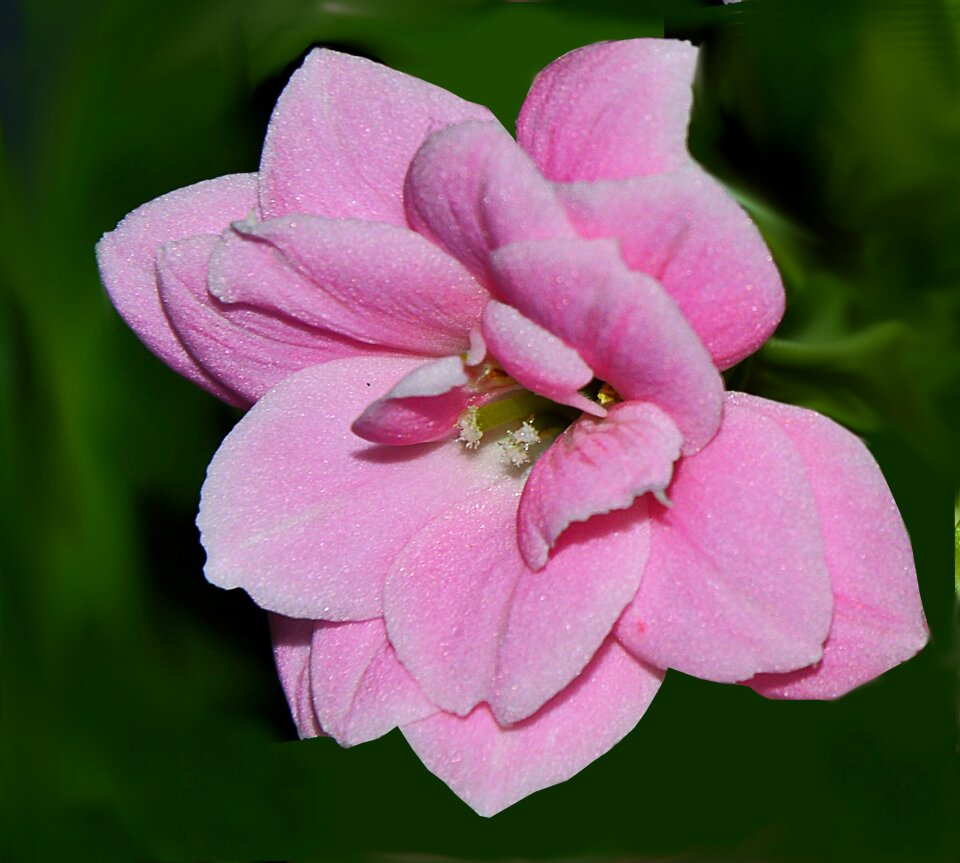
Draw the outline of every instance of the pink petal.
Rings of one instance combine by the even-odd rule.
[[[535,574],[525,566],[517,548],[515,528],[517,500],[522,479],[505,475],[499,483],[451,505],[418,532],[395,559],[385,586],[384,605],[389,637],[399,657],[434,704],[463,716],[485,700],[501,723],[512,723],[530,716],[581,672],[608,634],[618,616],[635,593],[647,555],[648,539],[643,502],[628,510],[597,517],[567,530],[546,567]]]
[[[527,721],[508,727],[501,726],[484,704],[464,718],[444,712],[401,728],[408,742],[427,767],[479,814],[489,817],[536,791],[569,779],[616,744],[639,722],[662,682],[662,673],[635,660],[613,641],[608,641],[576,680]]]
[[[316,737],[324,734],[314,712],[310,676],[310,656],[314,622],[309,620],[299,620],[272,614],[269,617],[271,634],[273,641],[275,662],[280,680],[297,729],[301,738]]]
[[[613,405],[604,421],[584,417],[568,428],[535,463],[522,494],[517,519],[518,544],[527,565],[538,570],[546,564],[550,550],[571,523],[585,521],[595,515],[632,506],[637,497],[651,491],[661,491],[669,485],[673,471],[673,462],[680,456],[681,434],[671,419],[654,405],[634,402]]]
[[[385,389],[416,366],[417,360],[383,357],[359,357],[334,361],[296,373],[271,389],[235,427],[212,460],[202,494],[198,523],[208,558],[205,572],[210,581],[225,588],[244,587],[261,607],[289,616],[331,620],[360,620],[380,616],[383,579],[399,548],[438,513],[449,509],[454,502],[504,475],[493,448],[471,454],[455,443],[396,449],[371,446],[354,435],[349,424],[374,393]]]
[[[434,240],[474,272],[486,277],[488,251],[515,241],[575,236],[552,186],[540,173],[527,155],[498,123],[471,122],[447,128],[429,137],[412,162],[405,186],[405,205],[410,224],[420,233]]]
[[[293,372],[340,356],[359,353],[365,346],[332,336],[326,338],[294,322],[247,307],[232,309],[207,293],[208,262],[219,241],[217,236],[204,235],[163,245],[158,254],[157,267],[160,296],[167,316],[181,342],[206,371],[250,405],[275,384]]]
[[[470,380],[464,369],[463,360],[459,357],[446,357],[418,367],[395,384],[388,393],[368,406],[351,427],[354,433],[371,442],[392,445],[403,445],[424,443],[448,437],[453,433],[459,416],[465,411],[470,400],[470,392],[464,388]]]
[[[694,164],[675,171],[641,179],[565,185],[558,190],[579,233],[586,237],[613,237],[619,240],[622,258],[630,267],[655,277],[676,301],[721,370],[729,367],[753,352],[768,339],[783,315],[784,295],[781,280],[764,241],[750,219],[722,187]]]
[[[281,312],[309,326],[322,328],[362,342],[435,356],[457,353],[469,347],[469,330],[477,325],[488,295],[458,262],[409,229],[378,223],[296,216],[259,223],[236,223],[211,261],[210,291],[222,301]]]
[[[911,657],[927,643],[928,634],[918,590],[909,538],[893,498],[873,457],[856,436],[815,412],[738,393],[728,395],[729,404],[770,419],[790,438],[802,457],[817,505],[835,602],[833,621],[820,664],[785,675],[760,675],[747,683],[766,697],[834,699]]]
[[[724,682],[741,681],[761,671],[789,671],[818,661],[830,626],[833,605],[816,507],[802,461],[790,439],[772,422],[730,400],[726,406],[723,423],[714,440],[696,456],[680,461],[668,493],[673,505],[669,510],[651,503],[651,553],[639,591],[616,628],[617,636],[635,655],[658,667],[670,667],[703,678]]]
[[[256,175],[238,174],[207,181],[172,192],[146,204],[131,213],[111,232],[104,235],[97,247],[97,256],[102,280],[115,307],[126,322],[137,334],[146,346],[173,369],[230,404],[241,405],[243,400],[223,386],[206,372],[181,344],[162,308],[157,290],[156,253],[161,244],[199,234],[219,233],[230,221],[245,217],[256,205]]]
[[[368,60],[328,50],[315,50],[309,54],[301,68],[293,75],[279,99],[268,128],[260,168],[260,202],[265,217],[270,218],[296,213],[307,213],[334,218],[356,218],[406,225],[402,197],[403,180],[414,154],[429,134],[445,126],[470,119],[492,120],[488,109],[466,102],[440,88]]]
[[[571,406],[596,416],[605,416],[606,410],[577,392],[593,380],[593,372],[576,352],[551,333],[525,317],[511,307],[491,300],[486,306],[482,319],[483,333],[487,347],[505,372],[526,388],[555,402]]]
[[[722,382],[709,355],[675,303],[657,282],[646,275],[629,270],[623,263],[613,240],[537,240],[514,244],[494,252],[490,258],[497,278],[497,289],[506,302],[577,350],[598,377],[613,386],[624,400],[652,402],[669,414],[684,435],[683,452],[692,455],[709,441],[719,424],[722,406]]]
[[[351,746],[378,738],[398,725],[417,721],[437,712],[437,708],[427,700],[417,684],[399,662],[387,638],[382,618],[362,622],[334,623],[317,622],[313,634],[310,662],[314,709],[324,731],[334,737],[342,746]]]
[[[691,87],[698,50],[688,43],[661,39],[637,39],[595,44],[567,53],[540,72],[527,96],[517,122],[517,139],[547,177],[557,181],[616,179],[653,174],[673,169],[687,163],[686,132],[692,97]]]

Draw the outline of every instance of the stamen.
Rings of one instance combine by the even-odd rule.
[[[515,430],[508,431],[505,436],[498,444],[506,458],[515,466],[519,467],[526,464],[530,461],[529,449],[533,445],[540,443],[541,439],[539,434],[535,427],[528,420],[523,422],[519,428]]]
[[[470,406],[458,421],[457,426],[460,431],[458,439],[468,449],[477,449],[483,436],[483,431],[480,427],[477,418],[478,407],[474,406]]]

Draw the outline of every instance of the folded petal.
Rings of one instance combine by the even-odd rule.
[[[698,50],[686,42],[658,39],[636,39],[593,44],[566,54],[540,71],[529,92],[517,120],[517,139],[548,178],[557,181],[616,179],[647,175],[671,170],[689,161],[686,146],[687,126],[692,99],[691,88]]]
[[[571,406],[597,416],[604,416],[607,411],[577,391],[593,379],[593,372],[574,349],[567,346],[558,338],[511,307],[491,300],[483,312],[482,330],[486,346],[506,373],[526,388],[555,402]]]
[[[157,289],[156,255],[160,244],[201,234],[218,233],[233,220],[243,218],[256,206],[256,174],[238,174],[207,181],[169,193],[134,210],[111,232],[104,235],[97,247],[97,256],[102,280],[113,303],[122,317],[148,348],[173,369],[230,404],[241,405],[243,400],[211,376],[183,346],[163,311]]]
[[[662,673],[635,660],[612,639],[600,649],[591,663],[572,684],[526,721],[507,727],[501,726],[484,704],[465,717],[443,712],[400,728],[408,742],[427,767],[479,814],[490,817],[533,792],[569,779],[616,744],[639,722],[662,682]]]
[[[220,300],[283,313],[309,326],[326,329],[361,342],[435,356],[457,353],[468,348],[470,328],[477,326],[488,295],[473,277],[454,259],[409,229],[380,223],[298,216],[258,223],[250,221],[233,225],[211,261],[210,291]]]
[[[652,402],[669,414],[684,436],[683,452],[693,454],[709,441],[719,424],[723,397],[722,382],[706,350],[674,301],[654,279],[625,267],[613,240],[537,240],[510,245],[494,252],[490,258],[503,300],[574,348],[599,378],[612,385],[624,400]]]
[[[382,397],[368,406],[351,427],[354,433],[371,442],[390,445],[404,445],[424,443],[442,439],[449,436],[454,432],[458,418],[468,406],[470,394],[464,387],[469,381],[461,357],[446,357],[418,367],[403,378]]]
[[[405,186],[405,207],[410,224],[420,233],[431,238],[478,275],[486,278],[488,251],[515,241],[575,236],[552,186],[541,174],[528,156],[499,123],[470,122],[447,128],[430,136],[411,163]]]
[[[178,338],[207,373],[249,404],[254,402],[276,383],[299,369],[347,355],[361,353],[367,346],[308,328],[287,319],[248,307],[232,309],[207,293],[207,279],[210,257],[220,241],[216,235],[204,235],[162,245],[157,257],[159,291],[164,310]]]
[[[513,723],[530,716],[581,672],[609,633],[618,616],[635,593],[648,552],[648,538],[643,501],[629,510],[611,513],[571,527],[563,536],[546,567],[535,573],[527,568],[518,551],[515,529],[517,501],[521,481],[514,476],[447,507],[410,540],[394,561],[385,586],[384,605],[389,637],[405,667],[413,674],[430,700],[447,711],[466,716],[479,702],[487,702],[500,723]]]
[[[396,726],[420,720],[437,712],[437,708],[428,701],[414,680],[399,662],[388,640],[382,618],[358,622],[336,623],[317,622],[314,628],[310,654],[310,672],[314,710],[322,728],[344,746],[351,746],[378,738]]]
[[[654,665],[721,682],[741,681],[760,672],[793,670],[818,661],[830,627],[833,605],[816,506],[802,460],[790,439],[771,421],[729,400],[718,435],[699,454],[678,463],[668,494],[673,505],[668,509],[651,502],[651,553],[639,590],[616,628],[617,637],[637,656]]]
[[[571,425],[536,462],[524,487],[518,511],[517,528],[519,548],[527,564],[534,569],[540,569],[546,564],[550,550],[571,523],[585,521],[595,515],[632,506],[637,497],[651,491],[662,491],[669,485],[673,471],[673,464],[680,455],[681,435],[673,421],[655,405],[626,401],[613,406],[603,421],[585,417]]]
[[[305,738],[324,735],[313,709],[313,699],[310,676],[310,665],[311,643],[314,625],[313,621],[295,619],[272,614],[269,618],[275,663],[284,692],[300,737]]]
[[[390,357],[359,357],[334,361],[297,372],[269,391],[231,432],[212,461],[202,495],[198,524],[207,554],[206,575],[211,582],[226,588],[243,587],[261,607],[289,616],[329,620],[360,620],[380,616],[383,579],[397,551],[426,523],[460,499],[505,475],[492,446],[473,453],[454,443],[397,449],[372,446],[352,433],[350,423],[376,391],[383,391],[416,366],[417,361]]]
[[[694,164],[677,170],[640,179],[568,184],[557,189],[578,232],[585,237],[612,237],[619,240],[621,255],[628,266],[655,277],[672,296],[720,368],[724,370],[758,349],[770,336],[782,317],[785,299],[781,280],[767,247],[753,223],[728,192]]]
[[[296,213],[307,213],[334,218],[356,218],[406,225],[402,197],[403,181],[412,157],[429,134],[455,122],[493,119],[488,109],[465,101],[436,86],[356,56],[321,49],[311,52],[284,89],[270,120],[260,166],[260,202],[265,217],[270,218]]]
[[[835,603],[833,621],[821,661],[812,667],[781,675],[759,675],[747,684],[765,696],[775,698],[834,699],[911,657],[925,645],[928,635],[918,588],[909,539],[896,505],[876,462],[860,440],[833,421],[812,411],[737,393],[727,396],[739,408],[770,419],[790,438],[803,460],[817,506]]]

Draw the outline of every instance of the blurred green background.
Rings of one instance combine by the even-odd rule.
[[[960,11],[956,2],[753,0],[729,7],[690,0],[668,3],[333,0],[23,1],[0,6],[0,419],[1,547],[0,855],[4,861],[559,859],[593,860],[892,861],[935,863],[959,858],[956,610],[950,573],[949,514],[958,475],[958,315],[960,308]],[[420,765],[397,733],[347,752],[328,739],[297,743],[273,669],[265,618],[244,596],[206,585],[193,517],[206,463],[238,416],[166,369],[124,327],[99,288],[92,247],[127,211],[162,193],[207,177],[255,169],[269,111],[308,46],[324,44],[362,53],[491,106],[509,128],[535,71],[566,50],[599,39],[665,33],[703,45],[690,145],[697,158],[727,183],[761,225],[786,278],[789,312],[775,340],[730,374],[730,386],[817,408],[862,433],[884,468],[912,535],[933,640],[920,657],[836,703],[769,703],[745,688],[711,685],[673,672],[643,722],[614,751],[562,786],[538,793],[491,820],[479,819]]]

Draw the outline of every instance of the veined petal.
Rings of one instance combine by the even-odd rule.
[[[669,494],[672,505],[669,509],[651,503],[651,553],[639,590],[616,628],[617,638],[636,655],[654,665],[721,682],[741,681],[761,672],[793,670],[819,661],[830,626],[833,603],[815,502],[803,464],[791,440],[771,421],[729,400],[718,435],[698,454],[677,464]]]
[[[310,656],[314,622],[309,620],[302,620],[271,614],[269,620],[276,668],[300,738],[322,736],[324,732],[319,723],[313,709],[313,699],[310,676]]]
[[[466,717],[444,712],[400,728],[408,742],[430,771],[436,775],[480,815],[491,816],[536,791],[569,779],[620,741],[639,721],[659,688],[663,673],[636,661],[612,639],[599,650],[590,664],[575,681],[526,721],[508,727],[500,726],[487,706],[481,705]]]
[[[926,644],[928,632],[921,604],[909,539],[896,505],[877,464],[860,439],[831,420],[812,411],[739,393],[730,393],[727,401],[743,410],[771,419],[790,438],[803,460],[816,503],[835,603],[834,618],[820,663],[785,675],[763,674],[746,683],[768,698],[834,699],[911,657]]]
[[[672,296],[720,369],[726,369],[758,349],[770,336],[783,315],[784,291],[771,255],[757,229],[732,197],[699,167],[692,164],[677,170],[639,179],[563,185],[557,189],[578,232],[585,237],[612,237],[619,240],[621,255],[629,267],[655,277]]]
[[[447,711],[466,716],[479,702],[487,702],[499,722],[509,724],[529,717],[580,673],[609,633],[618,616],[635,593],[648,554],[648,532],[642,500],[629,510],[607,514],[568,528],[545,568],[534,574],[524,563],[517,548],[515,521],[522,479],[508,476],[499,483],[447,507],[413,537],[395,559],[385,585],[384,606],[389,637],[405,667],[413,674],[430,700]]]
[[[527,96],[517,122],[517,139],[549,179],[559,181],[618,179],[653,174],[674,169],[690,161],[686,148],[687,127],[692,99],[691,88],[698,50],[689,43],[662,39],[635,39],[594,44],[572,51],[547,66],[537,76]]]
[[[604,421],[584,417],[570,426],[535,463],[523,491],[517,515],[517,531],[519,547],[527,564],[534,569],[540,569],[546,564],[550,550],[571,523],[585,521],[595,515],[632,506],[636,498],[648,492],[665,490],[671,481],[674,461],[680,456],[681,435],[673,421],[655,405],[625,401],[611,407]]]
[[[626,400],[652,402],[669,414],[684,435],[683,453],[694,454],[711,439],[721,420],[723,385],[708,353],[674,301],[654,279],[625,267],[613,240],[536,240],[499,248],[491,257],[499,292],[506,302],[577,350],[599,379],[608,382]]]
[[[359,622],[329,623],[320,621],[315,623],[310,651],[310,676],[314,709],[322,729],[344,746],[352,746],[378,738],[398,725],[417,721],[437,712],[437,708],[428,701],[414,680],[399,662],[387,638],[382,618]]]
[[[385,395],[368,406],[351,427],[354,433],[367,440],[377,444],[402,445],[425,443],[448,437],[454,431],[458,418],[468,406],[471,395],[464,387],[470,382],[462,359],[458,356],[444,358],[419,366],[394,385]]]
[[[295,371],[336,358],[369,351],[369,347],[331,334],[311,330],[291,320],[248,307],[230,309],[207,292],[208,262],[220,239],[216,236],[204,235],[163,245],[157,256],[159,292],[167,316],[181,342],[207,372],[250,405],[276,383]]]
[[[334,218],[355,218],[406,225],[402,196],[403,181],[413,155],[430,133],[451,124],[472,119],[493,120],[487,108],[464,101],[443,89],[363,58],[323,49],[312,51],[284,89],[270,120],[260,166],[260,203],[266,219],[294,213],[307,213]]]
[[[111,232],[104,235],[97,246],[97,257],[102,281],[116,309],[149,349],[173,369],[228,403],[241,406],[244,400],[210,375],[185,348],[173,330],[162,308],[157,287],[156,256],[158,248],[164,243],[201,234],[219,233],[225,225],[248,214],[256,205],[256,174],[239,174],[222,177],[177,190],[145,204],[132,212]]]
[[[486,346],[497,360],[505,372],[524,387],[557,403],[568,405],[596,416],[605,416],[606,410],[577,391],[591,382],[594,373],[574,349],[569,347],[558,338],[511,307],[492,300],[484,310],[482,324]]]
[[[235,427],[212,460],[202,494],[198,524],[207,556],[205,572],[210,582],[226,588],[243,587],[261,607],[290,616],[330,620],[361,620],[381,616],[383,579],[397,551],[427,522],[479,488],[499,480],[505,473],[492,447],[471,453],[454,444],[398,448],[375,447],[355,436],[349,424],[374,393],[382,391],[415,367],[417,361],[391,357],[359,357],[334,361],[295,373],[268,392]]]
[[[432,239],[481,277],[488,276],[487,256],[490,251],[508,243],[525,240],[575,236],[552,186],[541,174],[528,156],[498,123],[469,122],[444,129],[430,136],[411,163],[405,186],[405,205],[410,224],[420,233]]]
[[[435,357],[467,350],[469,329],[478,325],[488,294],[457,261],[411,230],[380,223],[297,216],[263,222],[236,223],[224,238],[211,263],[210,291],[221,300],[281,312],[310,326],[323,328],[358,341]]]

